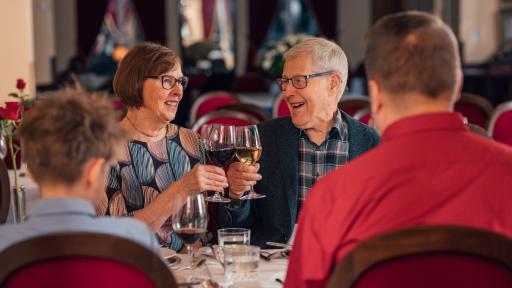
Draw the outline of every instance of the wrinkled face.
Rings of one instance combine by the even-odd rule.
[[[337,108],[337,96],[329,88],[331,80],[331,75],[307,79],[307,87],[300,89],[295,88],[289,80],[286,89],[282,92],[290,111],[293,124],[300,129],[319,129],[332,121],[333,115]],[[283,78],[289,78],[299,75],[307,75],[325,71],[317,71],[313,69],[313,60],[311,55],[305,55],[286,60],[283,71]]]
[[[183,87],[178,83],[169,90],[164,89],[160,79],[147,78],[143,84],[143,98],[144,108],[150,111],[156,118],[162,122],[168,122],[174,120],[178,107],[178,105],[183,95]],[[172,76],[177,79],[181,78],[183,75],[180,64],[176,63],[172,70],[161,75],[167,75]]]

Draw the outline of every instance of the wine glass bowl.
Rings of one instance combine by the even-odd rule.
[[[208,214],[203,195],[201,193],[194,196],[188,196],[185,203],[177,213],[172,216],[172,225],[174,231],[186,245],[188,254],[192,259],[193,257],[192,245],[198,241],[207,231],[208,219]]]
[[[232,161],[234,157],[234,152],[236,131],[234,126],[214,124],[206,127],[202,132],[205,146],[206,162],[209,164],[224,168],[228,166]],[[208,201],[215,202],[221,202],[225,203],[230,202],[230,199],[222,196],[219,192],[215,192],[215,194],[206,198]]]
[[[250,125],[248,126],[244,126],[236,127],[236,137],[235,156],[239,162],[245,165],[252,165],[257,163],[262,153],[262,148],[257,127],[256,125]],[[245,195],[240,198],[241,200],[256,199],[266,197],[265,195],[259,194],[255,192],[252,186],[251,186],[248,194]]]

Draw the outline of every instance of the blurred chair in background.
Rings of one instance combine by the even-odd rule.
[[[497,106],[493,114],[489,123],[488,131],[490,136],[497,141],[508,144],[508,145],[512,145],[512,101],[507,101]]]
[[[272,112],[272,117],[275,118],[291,115],[287,104],[282,93],[281,92],[274,102]]]
[[[491,231],[459,226],[421,226],[419,227],[402,229],[373,237],[359,245],[342,260],[336,267],[329,281],[329,287],[352,288],[379,287],[383,288],[410,287],[422,288],[433,287],[512,287],[512,240],[504,236]]]
[[[372,125],[369,125],[371,120],[371,111],[369,107],[361,109],[354,113],[353,118],[364,124],[370,126]]]
[[[194,124],[191,129],[198,134],[203,125],[208,124],[220,124],[240,126],[251,125],[259,123],[258,119],[251,115],[243,112],[221,109],[209,113],[199,118]]]
[[[469,123],[477,125],[481,127],[487,127],[488,122],[493,112],[493,107],[491,103],[483,97],[478,95],[469,93],[463,92],[460,99],[455,103],[454,110],[463,114],[467,118]]]
[[[262,122],[270,119],[271,117],[270,113],[264,109],[260,107],[253,104],[247,103],[235,103],[237,104],[226,105],[228,106],[223,106],[219,109],[226,110],[235,111],[239,111],[250,115],[253,116],[258,119],[258,121]]]
[[[69,233],[41,236],[20,242],[4,250],[0,255],[0,286],[8,288],[21,287],[53,287],[57,288],[66,287],[94,287],[105,288],[109,287],[142,288],[150,287],[161,288],[167,288],[178,287],[170,271],[162,260],[152,251],[132,241],[111,235],[91,233]]]
[[[190,113],[190,124],[195,123],[198,119],[204,115],[221,107],[231,104],[240,103],[236,96],[229,92],[225,91],[214,91],[202,95],[197,98],[193,104]]]
[[[367,96],[361,95],[350,95],[350,94],[342,97],[340,102],[338,104],[339,109],[343,110],[343,111],[351,116],[354,116],[356,112],[362,109],[367,108],[370,106],[369,98]]]

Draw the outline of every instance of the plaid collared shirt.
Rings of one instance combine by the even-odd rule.
[[[318,179],[335,168],[342,166],[348,161],[348,155],[349,147],[347,126],[339,111],[338,111],[332,127],[323,142],[319,146],[310,141],[304,130],[300,130],[299,145],[299,192],[298,196],[299,200],[298,211],[299,212],[308,193]]]

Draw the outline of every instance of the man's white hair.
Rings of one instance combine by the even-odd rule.
[[[333,42],[323,38],[316,37],[312,37],[306,39],[290,48],[284,55],[285,62],[291,59],[310,54],[312,56],[314,73],[317,73],[331,70],[340,74],[342,81],[341,86],[340,84],[341,90],[339,95],[340,99],[344,91],[347,83],[348,73],[348,64],[346,56],[340,46]]]

